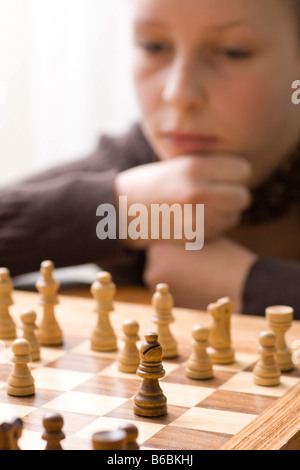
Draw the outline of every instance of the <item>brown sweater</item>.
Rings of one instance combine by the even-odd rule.
[[[139,126],[135,125],[125,136],[116,138],[103,136],[95,152],[89,157],[57,167],[0,190],[0,264],[9,268],[13,277],[22,274],[38,270],[42,259],[52,259],[57,267],[73,266],[88,263],[95,263],[105,269],[110,270],[117,284],[141,284],[145,258],[144,252],[127,251],[118,240],[109,240],[101,241],[97,238],[96,231],[97,220],[96,209],[102,203],[114,204],[114,181],[116,174],[129,168],[154,161],[155,157]],[[262,257],[252,268],[244,287],[244,314],[263,315],[266,306],[274,304],[285,304],[293,306],[295,310],[295,317],[300,319],[300,264]]]

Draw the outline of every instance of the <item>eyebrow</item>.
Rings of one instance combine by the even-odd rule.
[[[230,29],[238,27],[245,26],[253,28],[254,26],[249,23],[249,21],[245,20],[235,20],[237,21],[232,21],[224,24],[212,26],[212,27],[207,29],[212,30],[219,30]]]
[[[245,20],[241,19],[243,20],[239,20],[231,21],[227,23],[218,25],[214,25],[206,29],[209,31],[221,31],[227,29],[231,29],[244,26],[250,27],[251,29],[255,29],[255,27],[248,22],[250,21]],[[134,21],[135,26],[139,26],[160,27],[164,27],[164,28],[168,26],[167,23],[161,22],[154,20],[138,19]]]
[[[138,26],[156,26],[165,27],[166,25],[165,23],[152,20],[136,19],[135,21],[134,19],[134,24]]]

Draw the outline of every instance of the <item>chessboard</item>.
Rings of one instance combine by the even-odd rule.
[[[170,327],[178,346],[178,357],[162,361],[165,375],[160,381],[160,385],[167,399],[168,410],[166,415],[158,417],[141,417],[133,413],[134,398],[142,380],[136,373],[126,373],[118,371],[118,355],[123,345],[123,333],[122,326],[127,319],[136,320],[139,325],[139,346],[147,333],[154,331],[152,305],[115,301],[110,320],[117,337],[117,352],[100,352],[91,350],[91,335],[97,321],[94,298],[79,298],[61,295],[54,312],[63,333],[63,345],[41,347],[40,360],[29,364],[35,383],[35,394],[27,397],[14,397],[7,394],[6,383],[13,366],[11,362],[11,341],[1,341],[0,346],[0,410],[1,422],[18,416],[23,422],[23,428],[19,443],[20,450],[45,450],[45,442],[42,438],[44,416],[51,412],[60,413],[64,422],[63,430],[65,437],[61,443],[64,450],[92,450],[91,436],[96,432],[116,429],[124,423],[133,423],[138,429],[138,443],[141,450],[270,449],[300,449],[300,369],[297,364],[292,371],[282,373],[279,385],[270,387],[254,385],[253,368],[258,358],[258,339],[260,332],[269,329],[266,318],[233,314],[231,320],[232,345],[235,351],[235,359],[232,364],[214,365],[214,377],[206,380],[189,379],[185,372],[185,365],[191,353],[191,332],[195,325],[210,325],[211,319],[208,312],[173,307],[174,321]],[[20,316],[26,310],[35,310],[38,324],[41,318],[41,307],[38,293],[14,291],[10,312],[20,334]],[[286,335],[288,344],[299,344],[300,334],[300,323],[295,320]]]

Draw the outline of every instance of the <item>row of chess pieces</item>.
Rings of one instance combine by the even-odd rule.
[[[192,352],[186,363],[186,374],[189,378],[199,380],[206,380],[214,377],[213,364],[231,364],[235,362],[235,352],[232,346],[231,335],[231,317],[234,307],[229,297],[224,297],[208,305],[207,311],[210,315],[211,321],[210,327],[203,325],[197,325],[193,327],[191,344]],[[260,332],[258,349],[259,357],[253,372],[255,384],[263,386],[279,385],[281,373],[294,369],[291,349],[286,345],[285,334],[292,324],[295,312],[291,306],[275,306],[266,307],[266,315],[269,325],[269,330]],[[103,272],[98,275],[96,282],[92,286],[91,291],[96,301],[96,310],[99,314],[98,323],[92,336],[91,348],[99,351],[116,350],[116,336],[110,323],[109,314],[113,309],[113,299],[116,287],[113,282],[109,273]],[[170,329],[170,324],[175,321],[172,311],[174,306],[173,297],[167,284],[157,284],[152,300],[154,311],[152,319],[162,349],[162,359],[172,359],[178,357],[178,345]],[[141,352],[137,350],[136,343],[139,338],[137,322],[128,320],[123,326],[123,334],[124,348],[118,358],[118,367],[120,372],[136,372],[140,364]]]
[[[118,357],[118,370],[127,373],[137,373],[142,379],[142,383],[134,399],[134,413],[141,416],[152,417],[160,416],[167,413],[167,400],[160,387],[159,380],[165,373],[161,360],[166,358],[170,359],[178,356],[177,343],[170,330],[170,324],[175,320],[172,311],[174,303],[167,284],[158,284],[152,299],[152,304],[154,308],[153,321],[156,325],[156,331],[145,334],[145,341],[138,351],[136,344],[139,339],[138,332],[139,326],[136,321],[128,320],[123,324],[123,335],[124,346]],[[35,385],[28,364],[31,360],[40,360],[39,345],[62,345],[63,335],[55,317],[55,307],[58,302],[57,296],[59,284],[53,277],[54,265],[52,261],[46,261],[41,264],[41,277],[35,285],[40,293],[40,304],[43,309],[43,316],[39,329],[35,324],[36,315],[34,311],[24,312],[21,317],[23,322],[23,337],[12,342],[12,361],[14,365],[7,382],[7,393],[12,396],[28,396],[35,393]],[[211,326],[197,325],[192,329],[192,352],[186,363],[186,373],[189,378],[199,380],[206,380],[214,377],[213,364],[232,364],[235,360],[235,352],[231,344],[230,320],[233,310],[233,305],[229,297],[225,297],[207,306],[207,310],[211,317]],[[285,342],[285,333],[291,325],[293,318],[293,308],[285,306],[275,306],[266,308],[266,315],[269,321],[270,331],[261,332],[259,340],[259,358],[254,368],[254,383],[263,386],[279,385],[281,372],[294,368],[291,358],[291,352]],[[109,315],[114,309],[113,303],[116,287],[109,272],[100,272],[91,287],[91,292],[95,300],[95,310],[98,315],[98,320],[91,338],[91,349],[98,351],[117,351],[117,338],[111,325]],[[3,268],[0,272],[0,340],[3,333],[12,340],[17,330],[9,312],[9,307],[12,303],[11,295],[13,287],[8,270]]]
[[[208,379],[214,377],[213,364],[232,364],[235,360],[235,353],[231,344],[231,317],[234,307],[229,297],[224,297],[208,305],[207,310],[211,318],[211,326],[197,325],[192,329],[192,353],[186,364],[186,374],[193,379]],[[59,284],[54,277],[55,267],[53,261],[43,261],[40,268],[41,275],[36,284],[37,290],[40,294],[40,303],[43,313],[40,325],[36,325],[36,312],[27,310],[21,314],[23,337],[23,341],[17,340],[12,349],[18,351],[14,355],[14,362],[28,361],[27,346],[24,342],[28,341],[30,349],[30,361],[40,361],[40,346],[59,346],[63,344],[63,333],[55,317],[55,307],[58,303]],[[291,352],[285,341],[285,333],[291,327],[294,312],[292,307],[286,306],[266,307],[266,315],[271,330],[262,332],[259,339],[259,349],[260,359],[254,372],[254,383],[266,386],[280,383],[279,372],[292,370],[294,366]],[[99,317],[91,336],[91,349],[99,352],[117,351],[117,338],[110,321],[110,314],[114,309],[114,300],[116,288],[110,273],[101,271],[91,287],[91,293],[95,301],[95,311]],[[153,320],[162,350],[162,359],[171,359],[178,356],[178,345],[170,329],[171,323],[175,321],[172,311],[174,306],[173,297],[167,284],[160,283],[156,286],[156,290],[152,298],[153,312]],[[16,326],[12,319],[9,309],[12,304],[13,283],[8,268],[0,268],[0,340],[12,340],[16,338]],[[139,324],[135,321],[127,320],[123,325],[123,335],[124,347],[118,357],[118,367],[120,372],[135,373],[140,363],[140,353],[137,348]],[[22,359],[15,358],[22,355]]]
[[[93,450],[139,450],[139,445],[137,441],[138,437],[138,429],[133,423],[125,422],[116,429],[104,431],[99,431],[92,434],[92,446]],[[46,441],[45,450],[63,450],[62,441],[67,437],[63,431],[64,421],[63,417],[60,413],[50,412],[44,415],[42,422],[44,431],[40,437]],[[13,418],[0,424],[0,450],[21,450],[19,442],[23,432],[24,424],[23,420],[19,418]]]
[[[42,321],[37,330],[36,335],[38,337],[40,344],[47,346],[56,345],[61,345],[63,342],[62,332],[55,318],[55,307],[58,303],[57,293],[60,286],[58,282],[54,279],[53,274],[55,267],[53,262],[49,261],[44,261],[41,265],[40,271],[41,275],[36,284],[36,288],[40,294],[40,304],[43,308],[43,316]],[[12,296],[14,287],[9,269],[5,268],[0,268],[0,340],[14,340],[17,336],[17,327],[10,313],[10,308],[14,303]],[[31,333],[36,316],[35,312],[31,311],[26,311],[22,317],[22,322],[24,319],[24,331]]]

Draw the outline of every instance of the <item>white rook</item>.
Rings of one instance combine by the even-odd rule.
[[[294,365],[292,359],[292,354],[290,349],[286,343],[285,335],[287,331],[291,326],[294,316],[294,311],[292,307],[280,305],[274,305],[266,308],[265,313],[271,329],[276,335],[276,345],[277,349],[276,358],[281,371],[288,371],[293,369]]]

